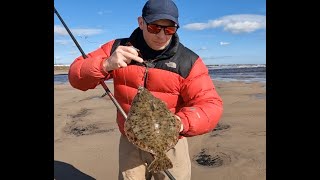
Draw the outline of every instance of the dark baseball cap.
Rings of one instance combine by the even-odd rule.
[[[172,21],[176,23],[178,26],[179,28],[178,15],[178,9],[175,3],[171,0],[148,0],[144,6],[142,10],[142,15],[147,23],[150,23],[157,20],[162,19],[167,19]]]

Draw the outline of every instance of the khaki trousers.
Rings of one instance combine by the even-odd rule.
[[[152,162],[153,158],[150,153],[141,150],[127,140],[126,136],[121,135],[120,139],[119,152],[119,173],[118,180],[152,180],[150,179],[158,180],[169,180],[169,179],[165,172],[160,172],[155,174],[147,172],[147,164],[150,164]],[[170,150],[165,154],[169,157],[173,164],[173,168],[168,170],[173,176],[177,180],[191,180],[191,164],[190,160],[188,147],[187,138],[183,138],[178,141],[175,147]]]

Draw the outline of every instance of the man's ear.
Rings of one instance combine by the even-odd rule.
[[[140,15],[138,18],[138,24],[141,30],[143,29],[144,21],[142,17]]]

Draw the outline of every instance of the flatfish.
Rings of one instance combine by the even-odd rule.
[[[125,123],[124,130],[128,140],[142,150],[150,153],[153,155],[154,159],[148,167],[148,171],[156,173],[157,172],[172,168],[173,166],[171,160],[167,157],[166,152],[175,146],[179,139],[179,132],[181,123],[175,116],[167,107],[165,103],[161,100],[152,95],[146,88],[140,86],[136,95],[134,98]]]

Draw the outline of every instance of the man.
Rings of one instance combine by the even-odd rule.
[[[127,114],[133,99],[137,92],[137,88],[141,85],[145,87],[155,96],[166,102],[168,109],[170,109],[182,123],[180,131],[181,136],[176,146],[166,153],[173,164],[173,168],[168,171],[178,180],[187,180],[191,178],[191,165],[188,148],[187,137],[199,135],[212,131],[218,123],[223,111],[223,105],[222,100],[216,91],[205,64],[199,56],[181,44],[177,32],[179,27],[178,14],[178,10],[175,4],[172,0],[148,0],[142,10],[142,16],[137,18],[139,27],[135,29],[129,38],[119,39],[113,40],[108,42],[89,54],[87,60],[80,57],[76,58],[70,67],[69,74],[69,80],[71,85],[75,88],[85,91],[89,89],[93,89],[103,80],[113,78],[114,84],[114,95],[118,102]],[[140,150],[128,141],[124,133],[124,118],[119,111],[117,117],[118,126],[121,133],[119,149],[119,179],[147,179],[152,176],[156,179],[169,179],[163,172],[153,174],[147,172],[146,167],[151,162],[153,157],[149,153]]]

